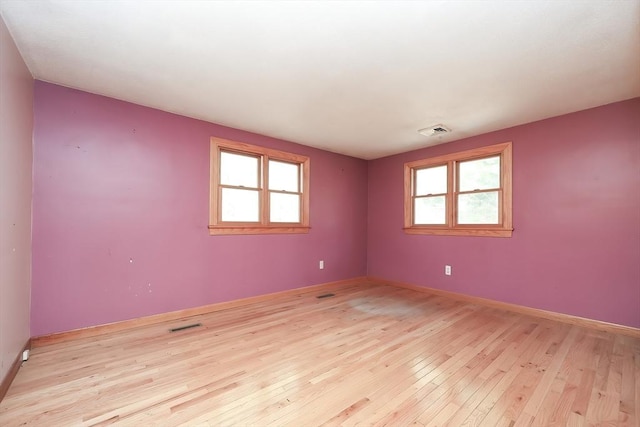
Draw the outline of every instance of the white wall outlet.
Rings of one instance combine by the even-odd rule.
[[[28,350],[24,350],[22,354],[22,361],[27,361],[29,357],[30,351],[30,350],[26,349]]]
[[[324,262],[325,261],[321,260],[319,262],[319,269],[324,269]]]
[[[452,269],[450,265],[445,265],[445,275],[450,276],[452,273]]]

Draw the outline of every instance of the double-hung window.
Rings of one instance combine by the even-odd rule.
[[[404,204],[404,229],[408,234],[467,235],[510,237],[512,233],[512,146],[510,142],[406,163],[404,170],[405,189]]]
[[[310,162],[309,157],[217,138],[211,138],[210,216],[209,225],[210,234],[255,234],[278,233],[306,233],[309,229],[309,184]]]

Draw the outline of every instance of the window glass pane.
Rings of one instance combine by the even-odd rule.
[[[259,222],[259,212],[260,208],[259,197],[260,192],[253,190],[242,190],[238,189],[222,188],[221,204],[222,206],[221,221],[241,222]]]
[[[416,225],[439,224],[446,224],[446,209],[445,196],[437,196],[433,197],[424,197],[415,199],[414,212],[414,222]]]
[[[489,192],[465,194],[458,195],[458,224],[499,224],[499,192]]]
[[[240,186],[255,188],[259,188],[259,158],[257,157],[226,152],[221,152],[220,161],[220,170],[221,184],[225,185]]]
[[[298,192],[299,190],[299,177],[298,173],[299,169],[299,165],[295,164],[277,161],[273,160],[269,160],[269,189],[272,190]]]
[[[300,196],[296,194],[270,193],[270,222],[293,223],[300,223]]]
[[[415,195],[418,196],[432,194],[443,194],[447,192],[447,165],[438,166],[416,170],[415,179]]]
[[[500,188],[500,157],[496,156],[487,158],[461,162],[459,164],[459,192]]]

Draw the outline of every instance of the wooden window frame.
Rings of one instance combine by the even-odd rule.
[[[404,231],[409,234],[504,237],[511,237],[513,232],[512,213],[512,142],[507,142],[493,145],[405,163],[404,168]],[[466,161],[498,156],[500,157],[499,224],[457,224],[457,215],[458,185],[459,163]],[[415,171],[422,168],[439,166],[447,164],[447,192],[445,197],[446,211],[446,225],[414,225],[414,189]]]
[[[309,193],[310,159],[305,156],[220,138],[212,137],[210,144],[210,187],[209,234],[214,235],[245,234],[281,234],[308,233],[310,228],[309,221]],[[224,151],[259,158],[259,201],[260,207],[259,222],[230,222],[221,220],[221,205],[220,201],[222,185],[220,181],[220,153]],[[270,209],[269,202],[271,193],[280,191],[269,190],[268,186],[269,160],[298,164],[301,175],[299,192],[300,198],[300,222],[291,223],[269,222],[269,216]]]

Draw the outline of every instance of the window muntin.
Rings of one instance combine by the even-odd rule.
[[[415,169],[413,175],[413,199],[414,224],[418,225],[446,225],[446,197],[448,189],[448,168],[447,164]]]
[[[220,218],[222,222],[247,222],[260,223],[260,156],[248,155],[221,150],[219,158],[220,166],[220,203],[221,207]]]
[[[405,231],[411,234],[478,235],[510,237],[512,232],[511,191],[511,143],[505,143],[452,154],[405,163]]]
[[[217,138],[211,138],[211,155],[210,234],[252,234],[275,233],[307,233],[309,228],[309,157]]]
[[[293,163],[270,159],[269,164],[269,217],[272,223],[296,223],[300,222],[302,194],[300,191],[301,185],[301,168],[300,164]]]
[[[456,224],[486,224],[497,225],[501,224],[500,213],[500,197],[501,187],[500,160],[501,156],[491,156],[478,159],[457,162],[458,169],[457,178],[458,185],[457,200],[457,211]]]

